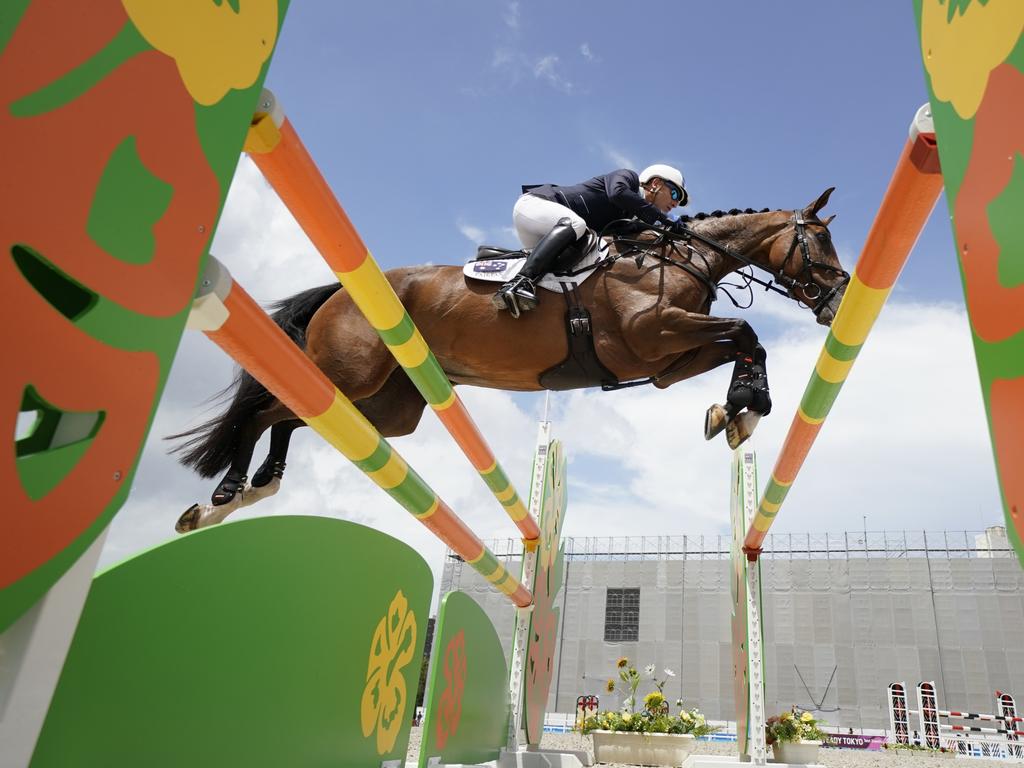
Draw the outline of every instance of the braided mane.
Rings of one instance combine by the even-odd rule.
[[[758,210],[748,208],[743,210],[734,208],[727,211],[717,210],[710,212],[700,212],[691,216],[689,215],[680,216],[678,220],[685,222],[730,216],[770,212],[769,208]]]

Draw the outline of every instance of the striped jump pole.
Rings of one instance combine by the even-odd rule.
[[[1009,734],[1015,736],[1024,736],[1024,731],[1019,730],[983,727],[975,726],[940,724],[940,729],[964,732],[974,732],[996,734]]]
[[[953,711],[941,710],[937,713],[941,716],[967,720],[991,721],[1010,722],[1024,722],[1024,718],[1020,717],[1013,717],[990,714],[983,714]]]
[[[409,315],[369,251],[271,92],[264,88],[245,146],[247,152],[340,280],[366,318],[379,335],[528,542],[539,539],[539,528],[484,439]]]
[[[760,554],[763,541],[803,463],[893,285],[928,218],[943,187],[930,108],[927,104],[919,109],[910,128],[910,133],[829,333],[779,455],[755,517],[744,540],[743,550],[752,561]]]
[[[528,607],[533,601],[532,595],[448,506],[416,473],[353,405],[267,315],[214,257],[210,256],[190,315],[188,327],[201,330],[259,381],[295,414],[316,431],[487,580],[519,607]]]

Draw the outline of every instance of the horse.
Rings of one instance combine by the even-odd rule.
[[[589,309],[593,346],[599,365],[622,386],[646,381],[661,389],[731,362],[735,365],[725,404],[710,406],[704,423],[707,440],[724,430],[733,448],[747,438],[771,406],[764,351],[753,328],[745,320],[710,315],[722,279],[750,265],[771,274],[767,286],[812,310],[819,324],[831,325],[849,278],[838,259],[828,228],[833,216],[818,218],[834,187],[802,209],[716,212],[685,219],[685,226],[609,238],[609,259],[577,288],[578,301]],[[492,305],[493,284],[468,280],[458,266],[413,266],[388,270],[387,278],[452,383],[516,391],[542,391],[541,376],[567,359],[566,305],[552,293],[535,309],[516,318]],[[274,304],[272,317],[385,438],[406,435],[415,431],[427,403],[339,283],[308,289]],[[231,400],[224,411],[202,425],[168,438],[182,441],[175,449],[182,463],[210,479],[227,470],[207,505],[192,505],[175,526],[180,533],[220,522],[231,512],[276,493],[283,477],[290,435],[304,423],[246,372],[241,370],[223,394]],[[249,467],[257,439],[271,427],[269,454],[248,483]]]

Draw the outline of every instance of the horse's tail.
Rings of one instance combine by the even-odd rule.
[[[168,436],[167,440],[183,440],[171,451],[178,454],[182,464],[193,469],[202,477],[211,478],[230,467],[237,445],[237,434],[244,424],[273,401],[275,397],[244,369],[239,369],[231,383],[212,399],[224,402],[230,397],[230,403],[222,413],[188,431]],[[342,287],[339,283],[310,289],[271,304],[271,318],[300,348],[304,348],[306,329],[310,320],[319,307]]]

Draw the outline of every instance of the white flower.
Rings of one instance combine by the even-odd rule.
[[[664,674],[668,677],[675,677],[675,673],[670,669],[667,668],[663,670]]]
[[[649,677],[653,677],[655,669],[655,665],[651,664],[646,666],[644,670],[646,675]]]

